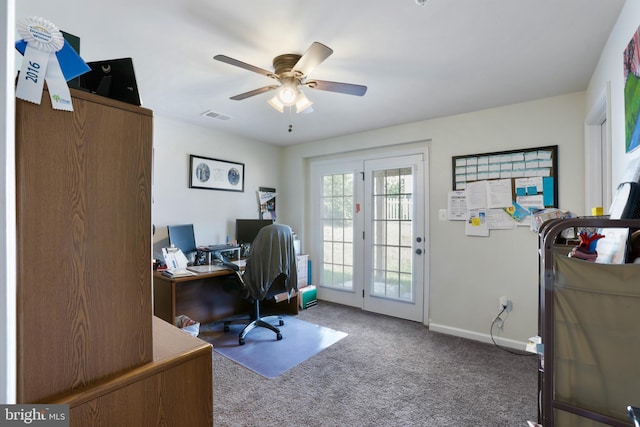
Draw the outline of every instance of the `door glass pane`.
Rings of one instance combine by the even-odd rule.
[[[399,168],[373,171],[372,218],[373,246],[373,280],[371,291],[372,296],[388,298],[406,301],[413,301],[414,291],[412,286],[413,256],[412,250],[413,234],[413,173],[412,168]]]
[[[353,268],[353,243],[354,173],[342,173],[322,176],[322,201],[323,251],[323,260],[322,285],[341,289],[352,290],[353,286],[352,278]]]

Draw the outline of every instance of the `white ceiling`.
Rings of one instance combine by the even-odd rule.
[[[81,38],[81,55],[86,62],[132,56],[143,104],[158,115],[278,145],[289,145],[379,128],[585,90],[599,56],[625,0],[428,0],[424,7],[413,0],[326,0],[313,2],[296,0],[108,0],[65,0],[64,7],[52,0],[16,0],[16,23],[28,16],[39,16]],[[316,40],[334,49],[334,53],[311,73],[310,78],[366,85],[369,91],[362,97],[308,89],[304,92],[314,104],[312,114],[279,113],[266,103],[273,92],[234,102],[228,97],[273,83],[269,78],[212,59],[219,53],[271,71],[273,57],[285,53],[302,54]],[[207,109],[231,117],[224,121],[200,116]]]

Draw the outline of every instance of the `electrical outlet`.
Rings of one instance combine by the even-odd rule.
[[[447,210],[445,209],[439,209],[439,221],[446,221],[447,219]]]
[[[511,302],[507,296],[503,296],[499,298],[499,310],[503,310],[504,307],[505,311],[510,311],[511,309]]]

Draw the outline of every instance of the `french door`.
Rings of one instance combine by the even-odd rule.
[[[314,257],[316,266],[314,280],[318,287],[319,298],[379,313],[421,322],[425,319],[424,308],[426,281],[425,269],[427,264],[425,225],[424,154],[411,155],[325,164],[312,166],[312,178],[316,184],[313,200],[320,200],[320,206],[314,207],[313,223]]]

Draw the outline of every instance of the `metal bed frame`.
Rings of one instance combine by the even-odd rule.
[[[589,408],[575,406],[555,399],[554,376],[555,372],[554,315],[554,282],[555,278],[554,263],[554,248],[561,233],[566,229],[587,227],[600,228],[619,228],[640,229],[640,220],[611,220],[606,217],[590,217],[586,218],[554,219],[544,222],[538,231],[539,245],[539,317],[538,321],[539,335],[543,341],[543,353],[541,357],[538,383],[539,389],[539,417],[538,422],[545,427],[554,427],[554,410],[560,410],[598,422],[617,427],[623,427],[634,426],[630,421],[626,422],[594,411]],[[638,285],[640,286],[640,267]],[[626,407],[620,409],[626,412]]]

